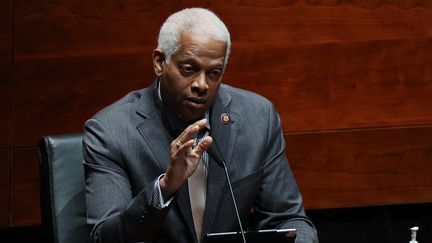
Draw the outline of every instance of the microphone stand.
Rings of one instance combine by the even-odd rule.
[[[229,177],[228,171],[226,166],[224,162],[224,168],[228,183],[231,196],[231,197],[233,201],[235,211],[237,219],[239,225],[242,238],[243,242],[244,243],[246,243],[246,241],[245,237],[244,232],[240,218],[237,206],[236,201],[234,196],[232,187],[230,178]]]
[[[220,151],[215,143],[207,150],[207,151],[210,156],[216,161],[218,165],[224,168],[226,178],[228,183],[229,189],[233,203],[237,219],[238,225],[239,225],[243,243],[247,243],[245,237],[244,232],[240,218],[238,209],[237,205],[233,191],[230,178],[229,175],[226,164],[224,160],[221,155]]]

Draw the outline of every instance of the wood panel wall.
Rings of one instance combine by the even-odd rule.
[[[12,68],[11,61],[11,22],[12,20],[11,15],[10,0],[0,0],[0,226],[4,226],[8,224],[9,220],[9,189],[10,185],[9,181],[10,157],[10,138],[11,134],[10,127],[10,121],[11,113],[10,115],[11,99],[10,93],[11,87],[11,72]]]
[[[224,81],[229,84],[254,91],[267,97],[274,103],[280,113],[287,143],[287,154],[308,208],[327,208],[426,202],[432,202],[432,53],[432,1],[399,1],[377,0],[372,1],[282,0],[261,1],[255,0],[221,1],[48,1],[0,0],[0,173],[0,226],[36,225],[40,223],[38,174],[36,144],[43,135],[81,132],[84,121],[97,111],[122,96],[130,90],[144,87],[152,82],[151,52],[155,47],[159,26],[170,13],[189,6],[199,6],[212,9],[224,20],[232,34],[233,50]]]

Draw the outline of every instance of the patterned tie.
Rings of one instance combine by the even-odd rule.
[[[205,209],[206,199],[206,190],[207,186],[206,173],[204,165],[205,158],[208,154],[204,154],[200,160],[196,170],[188,179],[188,186],[189,192],[190,202],[196,235],[199,243],[200,241],[201,233],[202,229],[203,217]],[[198,135],[196,139],[197,143],[203,136],[207,134],[206,129],[203,129]]]

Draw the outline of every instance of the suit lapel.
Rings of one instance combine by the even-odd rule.
[[[172,139],[168,129],[162,128],[164,124],[162,117],[162,112],[161,104],[157,100],[157,96],[156,81],[146,92],[142,97],[138,108],[137,109],[137,113],[144,118],[137,128],[139,132],[145,141],[158,163],[162,174],[166,171],[169,158],[169,145]],[[194,228],[193,221],[189,199],[189,196],[187,182],[179,190],[175,202],[188,227],[191,237],[196,238]]]
[[[137,129],[145,141],[158,163],[162,174],[166,170],[169,157],[169,153],[170,135],[168,130],[161,128],[165,125],[163,124],[160,106],[156,99],[156,81],[150,88],[146,89],[143,95],[137,108],[137,113],[143,117],[142,122],[137,125]]]
[[[239,120],[240,118],[236,112],[229,109],[229,104],[232,98],[221,88],[219,92],[219,96],[216,100],[211,113],[211,136],[219,148],[227,166],[229,168],[231,161],[234,146],[238,131]],[[212,225],[217,213],[218,207],[223,191],[227,184],[224,169],[215,163],[212,158],[209,158],[208,180],[206,206],[203,224],[203,233],[207,233]],[[228,124],[224,124],[221,120],[221,114],[226,114],[230,116],[230,121]]]

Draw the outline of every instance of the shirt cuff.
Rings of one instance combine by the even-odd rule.
[[[169,206],[172,201],[174,197],[172,196],[165,201],[165,200],[163,197],[162,192],[160,188],[160,178],[164,176],[166,174],[161,174],[155,181],[154,183],[152,201],[152,205],[157,208],[159,209],[163,209]]]

